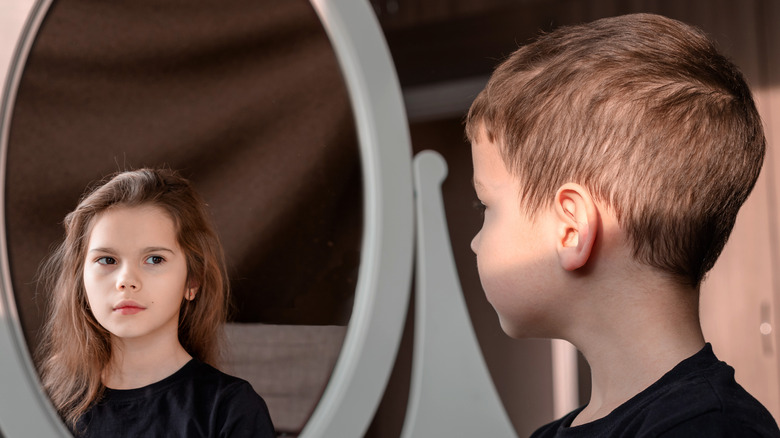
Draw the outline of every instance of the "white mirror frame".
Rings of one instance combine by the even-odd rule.
[[[380,401],[394,363],[401,337],[409,300],[413,257],[413,205],[410,137],[399,84],[391,58],[380,28],[368,2],[347,0],[311,0],[334,47],[350,97],[360,144],[364,189],[364,226],[360,269],[352,314],[340,355],[324,393],[300,437],[363,437]],[[4,189],[10,123],[17,91],[26,60],[38,30],[53,0],[37,0],[28,15],[4,20],[6,29],[20,29],[18,40],[7,70],[0,106],[0,389],[0,432],[7,437],[68,437],[69,433],[58,418],[40,384],[23,336],[12,288],[6,242]],[[0,58],[0,75],[6,66]]]
[[[358,133],[363,168],[364,206],[364,234],[360,270],[352,315],[341,353],[323,397],[302,432],[301,437],[363,437],[380,401],[395,360],[403,329],[410,293],[414,234],[411,159],[411,144],[401,91],[392,60],[381,30],[368,1],[340,0],[311,0],[329,36],[340,64],[350,96]]]

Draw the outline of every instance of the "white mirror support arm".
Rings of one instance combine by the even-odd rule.
[[[447,165],[442,156],[434,151],[423,151],[414,158],[414,173],[417,234],[416,304],[414,347],[410,401],[402,434],[402,438],[414,438],[446,436],[488,436],[498,438],[515,438],[516,434],[493,383],[474,332],[463,295],[453,257],[440,187],[447,174]]]

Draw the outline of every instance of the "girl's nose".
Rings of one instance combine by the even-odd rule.
[[[135,290],[138,288],[135,284],[135,282],[129,281],[120,281],[118,285],[118,289],[123,291],[126,289]]]
[[[122,291],[130,290],[131,291],[138,291],[141,287],[141,281],[128,269],[124,269],[117,280],[117,290]]]

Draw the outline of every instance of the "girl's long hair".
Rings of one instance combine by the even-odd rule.
[[[188,285],[197,285],[198,292],[194,301],[182,300],[178,333],[180,343],[189,354],[200,361],[216,366],[220,355],[220,340],[228,306],[229,290],[222,248],[208,215],[205,204],[187,180],[168,169],[141,169],[117,173],[85,195],[74,211],[68,214],[64,219],[65,239],[43,264],[40,273],[40,286],[48,298],[48,315],[37,357],[43,385],[58,412],[73,430],[78,420],[103,394],[102,373],[111,358],[110,333],[99,324],[89,308],[83,278],[83,272],[89,238],[97,217],[109,208],[153,205],[166,211],[175,224],[178,242],[186,257]]]

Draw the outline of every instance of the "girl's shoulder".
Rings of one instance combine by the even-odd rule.
[[[215,392],[214,396],[218,395],[235,397],[240,396],[252,398],[262,399],[254,390],[250,383],[244,379],[226,373],[208,364],[202,362],[196,359],[192,359],[185,367],[187,370],[188,376],[199,390],[210,390]]]
[[[196,374],[193,381],[201,389],[209,393],[200,395],[214,403],[214,413],[220,425],[221,436],[240,437],[275,437],[274,429],[266,403],[260,395],[256,392],[248,381],[221,371],[207,364],[200,362],[196,362],[193,370]]]

